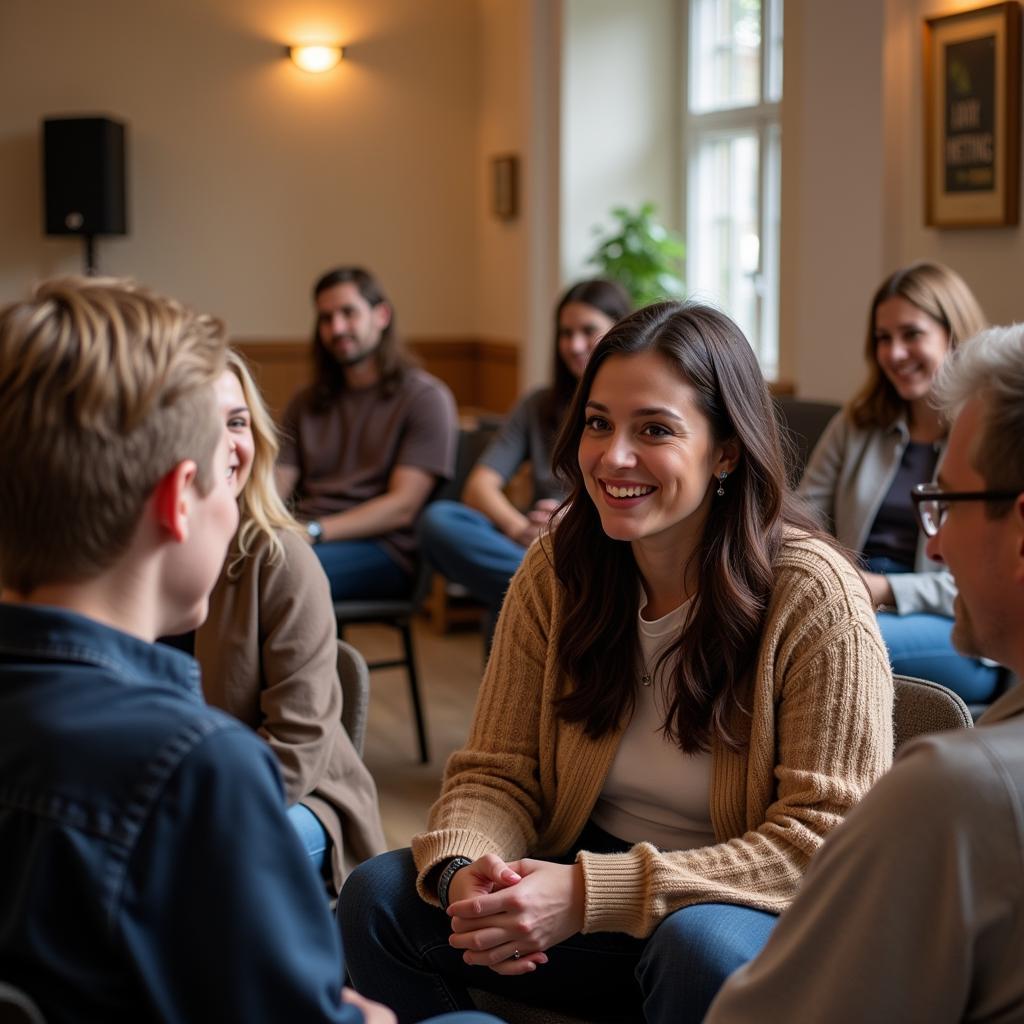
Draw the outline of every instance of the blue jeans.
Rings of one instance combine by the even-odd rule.
[[[483,514],[457,501],[437,501],[427,506],[421,516],[418,529],[422,552],[440,573],[450,580],[465,586],[476,599],[487,605],[492,619],[496,618],[510,580],[524,557],[525,548],[505,535]]]
[[[308,808],[299,802],[288,807],[287,814],[301,841],[306,852],[317,871],[323,873],[327,852],[330,847],[330,839],[324,827],[317,816]]]
[[[726,976],[760,952],[777,920],[776,915],[735,905],[703,904],[670,913],[646,940],[619,933],[577,934],[547,951],[549,962],[527,975],[506,978],[486,968],[464,964],[461,952],[449,946],[450,923],[443,911],[422,901],[415,889],[416,870],[409,850],[396,850],[363,863],[347,879],[337,907],[350,975],[357,990],[392,1007],[402,1024],[417,1020],[420,1014],[472,1008],[468,988],[485,989],[534,1004],[560,1008],[591,1019],[628,1021],[643,1015],[646,1022],[682,1024],[701,1021]]]
[[[877,616],[879,628],[888,650],[894,672],[936,682],[954,691],[967,703],[984,703],[991,699],[999,681],[999,669],[974,658],[963,655],[954,648],[951,639],[953,619],[930,613],[912,613],[901,615],[891,612],[880,612]],[[907,568],[887,558],[876,557],[866,560],[869,571],[890,574],[906,572]]]
[[[392,557],[381,543],[373,540],[327,541],[314,546],[313,550],[323,567],[330,584],[332,600],[364,599],[369,600],[407,597],[411,592],[412,578]]]

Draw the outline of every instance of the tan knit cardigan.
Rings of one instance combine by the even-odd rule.
[[[585,881],[584,932],[618,931],[644,938],[669,913],[694,903],[725,902],[778,912],[788,907],[809,861],[828,833],[891,765],[893,679],[866,590],[851,564],[821,541],[803,537],[786,542],[777,560],[775,583],[753,679],[747,746],[737,754],[713,742],[710,811],[716,844],[695,849],[663,852],[644,842],[621,854],[578,853]],[[549,639],[556,636],[562,612],[559,589],[545,544],[535,543],[511,583],[481,688],[467,745],[449,759],[441,796],[430,812],[429,830],[412,839],[421,896],[437,903],[425,880],[436,864],[457,854],[473,859],[492,851],[506,860],[564,854],[582,830],[603,787],[625,724],[596,741],[586,737],[581,724],[558,720],[552,701],[567,686]]]

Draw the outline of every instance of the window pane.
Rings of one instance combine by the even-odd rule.
[[[764,228],[761,274],[757,280],[759,296],[761,301],[760,332],[758,339],[752,338],[765,376],[772,381],[778,378],[779,349],[778,336],[779,310],[780,201],[781,189],[781,131],[776,124],[767,130],[763,200],[764,206],[762,221]]]
[[[690,110],[697,113],[757,104],[761,96],[761,0],[694,0],[691,4],[690,37]]]
[[[783,91],[783,0],[768,0],[767,5],[768,36],[765,57],[767,64],[766,100],[772,102],[781,102]]]
[[[738,323],[757,351],[761,335],[761,306],[759,294],[762,244],[759,225],[759,142],[756,131],[708,135],[701,140],[692,164],[689,194],[687,285],[695,298],[708,300],[721,307]]]

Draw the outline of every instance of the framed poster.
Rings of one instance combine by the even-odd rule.
[[[925,164],[925,224],[938,227],[979,227],[1016,225],[1019,218],[1020,121],[1020,5],[1014,0],[954,14],[926,19],[924,33]]]

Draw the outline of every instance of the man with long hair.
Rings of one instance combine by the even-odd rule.
[[[314,383],[294,396],[284,415],[284,437],[276,474],[280,494],[293,503],[329,579],[333,599],[400,597],[410,589],[415,551],[415,521],[437,484],[453,474],[457,433],[455,403],[445,384],[415,367],[397,338],[393,308],[372,275],[360,267],[339,267],[320,276],[313,289],[316,318],[312,341]]]
[[[866,1021],[940,1022],[1024,1019],[1024,886],[1024,687],[1017,685],[991,706],[975,728],[922,737],[906,747],[891,770],[828,839],[812,863],[800,893],[756,960],[737,971],[724,986],[706,1021],[718,1024],[804,1020],[843,1024]],[[1024,676],[1024,364],[1024,325],[989,329],[961,347],[943,364],[936,386],[937,404],[954,422],[936,484],[920,484],[913,492],[930,557],[945,564],[957,581],[953,642],[963,654],[991,657]]]

